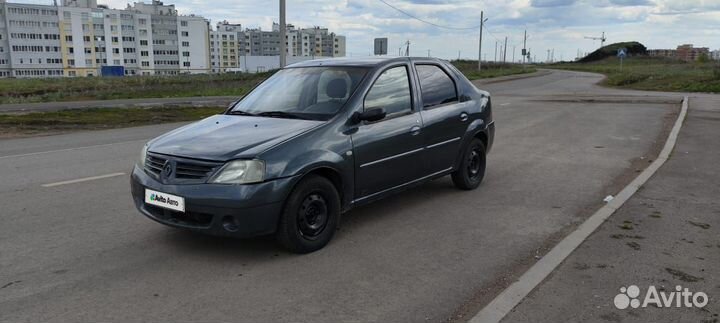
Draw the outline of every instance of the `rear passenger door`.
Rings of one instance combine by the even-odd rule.
[[[433,173],[447,170],[452,167],[460,148],[461,140],[467,128],[469,121],[469,106],[459,102],[456,82],[441,65],[434,63],[416,63],[415,66],[420,86],[422,109],[421,113],[424,124],[423,134],[425,145],[425,158],[429,171]]]

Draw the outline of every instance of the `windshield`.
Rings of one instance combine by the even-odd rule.
[[[366,73],[367,68],[349,67],[305,67],[301,68],[290,68],[279,71],[252,91],[233,107],[229,114],[251,115],[284,118],[296,118],[322,120],[327,120],[336,114],[349,98]]]

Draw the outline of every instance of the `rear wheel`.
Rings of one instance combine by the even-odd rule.
[[[465,190],[472,190],[478,187],[484,178],[486,166],[486,152],[485,147],[482,141],[476,138],[475,137],[465,149],[463,153],[461,162],[459,168],[451,174],[453,182],[457,188]]]
[[[283,247],[295,253],[309,253],[323,248],[332,238],[336,230],[340,213],[340,198],[335,186],[327,179],[320,176],[312,175],[299,182],[286,201],[276,234],[276,238]]]

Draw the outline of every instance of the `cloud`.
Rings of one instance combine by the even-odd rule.
[[[555,7],[569,6],[574,4],[578,1],[576,0],[532,0],[531,2],[531,6],[540,8]]]
[[[573,58],[578,52],[588,52],[597,48],[599,42],[584,38],[588,36],[598,37],[604,31],[610,42],[637,40],[652,48],[673,48],[684,42],[716,49],[720,44],[720,0],[457,0],[384,0],[394,6],[423,20],[447,27],[469,27],[478,25],[481,10],[488,19],[484,35],[483,54],[489,59],[494,58],[496,43],[501,45],[508,36],[508,57],[512,58],[512,46],[516,48],[516,60],[522,44],[523,31],[528,30],[528,46],[539,60],[547,57],[547,50],[555,50],[555,57]],[[429,49],[432,55],[447,58],[477,58],[478,30],[454,30],[435,27],[407,16],[389,7],[378,0],[287,0],[287,21],[299,27],[324,26],[337,33],[347,36],[347,50],[349,55],[368,55],[372,49],[373,37],[389,37],[389,52],[394,53],[408,39],[411,43],[411,54],[426,55]],[[182,14],[197,14],[212,20],[213,25],[219,21],[226,20],[248,27],[260,27],[270,30],[272,22],[278,20],[278,0],[260,2],[251,0],[214,0],[211,6],[206,0],[164,0],[165,3],[174,3]],[[97,0],[116,8],[125,8],[129,0]],[[47,4],[52,0],[12,0],[14,1]]]

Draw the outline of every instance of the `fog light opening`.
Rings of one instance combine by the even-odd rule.
[[[237,232],[239,229],[239,227],[237,219],[233,216],[228,215],[223,217],[222,222],[223,227],[226,231],[231,232]]]

